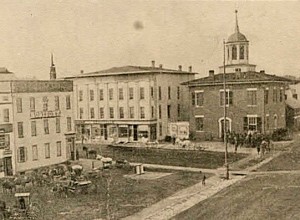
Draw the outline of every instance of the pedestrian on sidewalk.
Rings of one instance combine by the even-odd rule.
[[[206,176],[204,174],[202,181],[202,185],[205,186]]]

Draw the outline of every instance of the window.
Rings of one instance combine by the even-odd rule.
[[[119,110],[119,115],[120,119],[123,119],[124,117],[124,107],[120,107]]]
[[[31,111],[35,111],[35,98],[34,97],[30,97],[30,109]]]
[[[261,118],[256,116],[256,115],[254,116],[250,116],[244,117],[244,130],[247,131],[248,131],[248,130],[261,132],[262,125],[261,120]]]
[[[237,58],[237,48],[234,44],[232,47],[232,60],[236,60]]]
[[[145,117],[145,108],[144,107],[140,107],[140,115],[141,119],[144,119]]]
[[[109,108],[110,118],[114,118],[114,108],[112,107]]]
[[[153,115],[155,114],[154,111],[154,106],[151,106],[151,118],[152,118],[156,117]]]
[[[104,117],[104,109],[105,108],[101,107],[99,109],[99,115],[102,120]]]
[[[109,91],[109,100],[113,100],[113,88],[110,88]]]
[[[46,143],[44,144],[45,148],[45,156],[46,160],[48,158],[50,158],[50,143]]]
[[[178,85],[177,90],[177,99],[180,99],[180,87]]]
[[[171,118],[171,105],[167,105],[167,114],[168,118]]]
[[[161,95],[162,90],[161,92],[161,86],[159,86],[158,89],[158,99],[161,100],[162,98],[162,93]]]
[[[154,89],[152,85],[151,88],[151,93],[150,91],[151,95],[151,98],[155,97],[154,96]]]
[[[120,127],[122,126],[118,127],[118,137],[124,138],[125,136],[127,139],[128,135],[128,127],[126,126],[122,127],[124,126]]]
[[[48,99],[45,95],[42,100],[43,100],[43,111],[48,111]]]
[[[161,119],[162,115],[162,110],[161,105],[158,106],[158,109],[159,113],[158,111],[159,119]]]
[[[124,99],[123,88],[119,88],[119,100],[123,100]]]
[[[171,99],[171,88],[172,87],[168,86],[168,99]]]
[[[278,100],[278,93],[276,88],[274,88],[273,91],[273,101],[275,104]]]
[[[195,103],[196,107],[198,107],[203,106],[204,102],[204,95],[203,91],[195,91]]]
[[[94,90],[90,90],[90,101],[94,101]]]
[[[134,107],[129,107],[129,115],[131,119],[134,118]]]
[[[83,91],[81,89],[79,92],[79,101],[83,101]]]
[[[162,131],[162,123],[160,121],[159,126],[159,134],[161,137],[163,132]]]
[[[23,128],[23,122],[19,122],[17,123],[18,129],[18,136],[19,138],[23,138],[24,137]]]
[[[270,122],[269,117],[269,115],[266,115],[265,120],[265,129],[267,132],[270,128],[270,125],[269,120]]]
[[[283,89],[280,89],[279,100],[281,102],[283,102],[284,98],[284,93]]]
[[[104,100],[104,94],[103,89],[100,89],[99,92],[99,99],[100,101]]]
[[[5,122],[9,122],[9,109],[3,109],[3,121]]]
[[[248,89],[247,92],[247,105],[249,106],[253,106],[257,105],[257,93],[256,89]]]
[[[32,145],[32,159],[33,161],[38,160],[38,150],[37,145]]]
[[[178,104],[177,109],[177,117],[180,118],[181,114],[181,106],[182,105]]]
[[[204,117],[199,116],[197,117],[196,115],[195,122],[196,131],[204,131]]]
[[[7,96],[3,96],[2,99],[2,101],[7,102],[5,101],[9,101],[9,97]]]
[[[67,129],[68,133],[70,131],[72,131],[72,121],[71,117],[67,117]]]
[[[60,119],[58,116],[56,119],[56,133],[60,133],[61,132],[60,125]]]
[[[59,100],[59,96],[55,96],[55,110],[59,110],[60,109]]]
[[[297,94],[293,94],[292,96],[294,99],[298,99],[298,95]]]
[[[44,119],[44,134],[49,134],[49,123],[48,119]]]
[[[143,87],[140,87],[140,99],[144,99],[145,97],[145,92]]]
[[[62,141],[57,141],[56,143],[57,153],[57,157],[60,157],[62,155],[61,142]]]
[[[191,97],[192,102],[192,106],[195,106],[196,102],[196,97],[195,92],[193,92],[191,93],[192,99]]]
[[[22,98],[18,98],[16,99],[17,107],[17,113],[22,113]]]
[[[66,109],[71,109],[71,99],[70,95],[67,95],[66,98]]]
[[[132,99],[130,100],[134,99],[134,90],[131,86],[129,89],[129,99]]]
[[[267,104],[268,104],[269,98],[269,91],[270,90],[266,89],[264,91],[264,103]]]
[[[26,162],[26,148],[24,147],[19,147],[18,150],[18,162],[21,163]]]
[[[242,44],[240,47],[240,54],[239,55],[241,60],[245,59],[244,58],[244,47]]]
[[[37,136],[36,122],[37,121],[31,121],[31,136]]]
[[[95,118],[95,113],[94,108],[90,108],[90,118],[93,119]]]
[[[226,106],[233,104],[233,92],[228,90],[226,90]],[[223,106],[224,106],[224,90],[222,91],[221,89],[220,94],[220,105]]]
[[[79,111],[79,119],[83,119],[83,115],[84,113],[83,108],[80,108]]]

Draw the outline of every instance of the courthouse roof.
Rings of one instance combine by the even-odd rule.
[[[135,74],[150,73],[163,73],[186,74],[197,74],[194,72],[179,70],[170,69],[159,67],[139,66],[133,66],[127,65],[129,66],[114,67],[104,70],[94,72],[84,73],[79,74],[79,75],[67,77],[65,78],[76,78],[93,77],[100,76],[119,75]]]
[[[283,83],[291,83],[295,81],[287,78],[274,75],[272,75],[260,72],[241,72],[239,73],[226,73],[226,83],[229,84],[240,84],[261,83],[279,82]],[[203,85],[210,86],[223,84],[223,73],[222,73],[211,76],[209,76],[197,79],[182,83],[183,85],[192,86],[199,86]]]

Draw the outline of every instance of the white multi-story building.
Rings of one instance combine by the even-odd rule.
[[[73,123],[73,85],[72,81],[62,80],[57,80],[52,70],[52,80],[17,80],[12,72],[4,71],[0,76],[2,80],[0,80],[0,177],[11,175],[29,170],[64,162],[70,159],[76,159],[74,124]],[[55,71],[54,63],[50,68]]]
[[[168,122],[187,120],[187,114],[188,96],[186,88],[180,85],[180,83],[193,79],[195,74],[190,67],[188,71],[183,71],[181,66],[176,70],[166,69],[161,66],[155,67],[154,60],[151,67],[129,66],[117,67],[97,72],[85,73],[72,77],[67,77],[67,79],[72,79],[74,84],[74,107],[76,120],[75,121],[76,131],[78,140],[92,142],[129,141],[153,141],[165,138],[167,134]]]

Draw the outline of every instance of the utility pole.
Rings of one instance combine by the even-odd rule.
[[[226,76],[225,59],[225,40],[223,40],[223,48],[224,52],[223,57],[223,81],[224,99],[224,123],[223,127],[224,129],[223,131],[224,135],[225,153],[225,170],[226,168],[225,175],[225,179],[229,180],[229,172],[228,155],[228,148],[227,133],[226,118],[227,114],[226,103],[227,98],[226,85]],[[229,93],[228,95],[228,107],[229,105]]]

